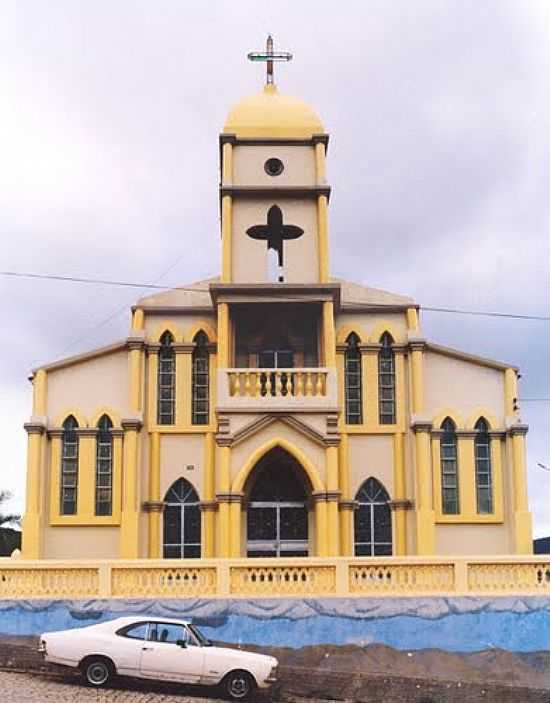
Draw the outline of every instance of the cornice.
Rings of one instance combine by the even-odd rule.
[[[150,513],[163,513],[165,504],[163,501],[146,501],[142,503],[142,508],[143,512]]]
[[[181,353],[186,353],[191,354],[194,350],[196,345],[194,343],[180,342],[172,342],[171,347],[176,354]]]
[[[99,431],[97,427],[78,427],[73,430],[79,437],[96,437]]]
[[[412,431],[416,433],[425,432],[429,433],[432,431],[433,423],[429,420],[418,418],[413,418],[410,425]]]
[[[278,186],[272,185],[266,186],[220,185],[220,196],[276,199],[281,198],[311,198],[315,199],[320,196],[324,196],[330,199],[331,187],[328,185],[314,185]]]
[[[342,510],[354,510],[358,508],[359,506],[359,502],[354,500],[350,500],[346,499],[347,500],[340,500],[339,503],[339,509]]]
[[[46,423],[39,421],[32,421],[32,420],[24,424],[24,428],[28,435],[37,434],[41,435],[46,432]]]
[[[125,418],[120,421],[123,431],[140,431],[143,426],[142,420],[138,418]]]
[[[218,509],[218,505],[217,501],[213,500],[211,501],[201,501],[199,505],[200,511],[203,512],[214,512]]]
[[[388,505],[392,511],[399,510],[410,510],[414,509],[414,501],[407,499],[402,499],[398,500],[394,500],[388,501]]]
[[[508,428],[508,434],[513,437],[517,435],[520,436],[524,436],[528,433],[529,427],[527,424],[522,423],[518,423],[513,425]]]
[[[216,494],[216,498],[219,503],[237,503],[241,504],[244,497],[244,493],[239,493],[221,492]]]

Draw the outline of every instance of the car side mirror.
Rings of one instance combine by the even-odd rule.
[[[176,642],[176,645],[182,648],[186,648],[187,647],[187,643],[186,640],[182,639],[178,639]]]

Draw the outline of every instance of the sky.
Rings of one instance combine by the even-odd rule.
[[[395,0],[258,2],[103,0],[3,0],[0,28],[0,269],[161,283],[172,286],[216,275],[219,270],[218,137],[231,104],[261,88],[264,68],[246,61],[248,51],[263,49],[268,31],[274,34],[276,48],[293,51],[293,62],[276,66],[276,80],[282,93],[299,96],[315,108],[331,136],[327,172],[333,188],[330,207],[331,269],[336,276],[414,297],[422,305],[550,316],[550,199],[547,194],[550,159],[550,41],[550,4],[545,0]],[[127,336],[130,305],[142,294],[141,290],[0,277],[0,392],[1,487],[14,491],[13,508],[24,510],[26,436],[22,426],[32,411],[28,372],[37,365]],[[550,398],[550,322],[472,317],[423,312],[423,332],[432,341],[520,365],[522,398]],[[521,418],[528,423],[528,479],[536,536],[550,535],[550,475],[536,464],[550,465],[550,402],[521,402]]]

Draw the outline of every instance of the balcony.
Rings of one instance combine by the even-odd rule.
[[[270,411],[293,412],[337,412],[337,389],[336,372],[335,368],[317,367],[299,368],[235,368],[221,369],[218,373],[218,410],[238,412],[263,412]]]

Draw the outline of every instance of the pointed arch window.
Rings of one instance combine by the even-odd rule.
[[[172,334],[167,330],[160,339],[160,345],[158,364],[157,393],[158,397],[157,410],[157,421],[159,425],[172,425],[175,421],[175,355],[173,347],[174,340]]]
[[[348,337],[346,341],[347,346],[345,352],[345,401],[346,423],[352,425],[362,424],[363,419],[362,406],[362,371],[361,352],[359,348],[360,339],[355,333],[351,333]]]
[[[97,426],[98,430],[96,446],[96,481],[95,504],[95,514],[99,516],[107,516],[112,514],[113,453],[112,423],[110,419],[107,415],[103,415],[100,419]]]
[[[74,416],[67,417],[63,424],[62,449],[61,474],[60,497],[60,513],[63,515],[75,515],[77,511],[78,466],[79,452],[79,441],[77,431],[78,423]]]
[[[395,380],[395,356],[392,346],[394,341],[390,334],[386,332],[382,336],[380,340],[381,347],[378,356],[378,373],[379,395],[379,424],[395,424],[396,420],[396,403]]]
[[[209,423],[209,363],[208,338],[205,333],[201,331],[194,337],[195,347],[193,352],[192,395],[192,424],[197,425],[204,425]]]
[[[459,494],[459,488],[458,465],[456,428],[455,424],[450,418],[446,418],[441,426],[442,432],[440,444],[441,468],[442,504],[442,513],[453,515],[460,513]]]
[[[181,477],[170,487],[165,496],[164,501],[163,530],[164,534],[163,545],[163,558],[201,558],[201,524],[200,503],[198,495],[192,485]]]
[[[371,476],[361,487],[356,496],[358,506],[354,518],[355,556],[392,556],[392,535],[391,512],[389,504],[389,496],[383,485]]]
[[[489,514],[493,513],[491,450],[490,444],[489,427],[487,422],[484,418],[480,418],[475,426],[476,434],[474,443],[475,451],[476,486],[477,508],[478,514]]]

